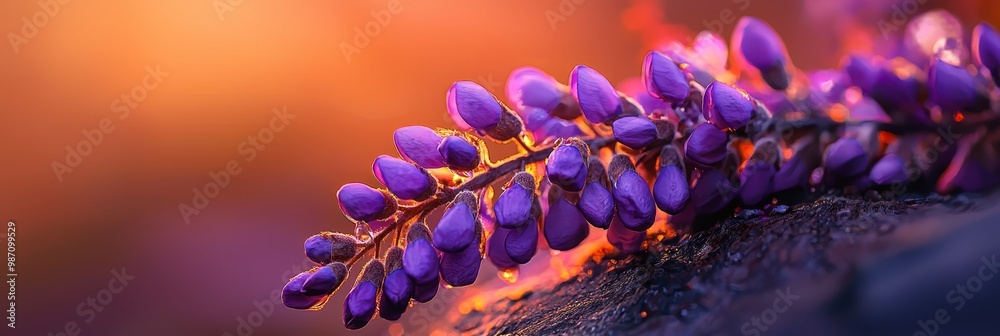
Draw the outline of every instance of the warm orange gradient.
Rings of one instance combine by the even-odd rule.
[[[332,194],[346,182],[377,183],[371,173],[371,162],[378,154],[395,154],[390,135],[396,128],[415,124],[448,127],[443,96],[452,81],[472,79],[501,94],[508,71],[529,63],[565,80],[575,64],[588,64],[616,83],[640,73],[641,57],[654,39],[636,32],[647,24],[672,33],[696,32],[733,4],[666,1],[638,8],[662,8],[662,15],[642,16],[625,1],[459,1],[401,0],[386,24],[348,61],[340,45],[354,42],[356,29],[377,22],[371,11],[385,11],[390,1],[329,1],[175,0],[170,1],[54,0],[59,10],[24,43],[11,47],[10,33],[22,35],[23,19],[44,11],[37,1],[3,1],[0,10],[0,161],[0,219],[17,221],[18,326],[14,334],[54,335],[72,324],[85,335],[201,335],[231,333],[294,272],[302,270],[302,240],[321,230],[351,231]],[[835,66],[838,47],[822,44],[823,29],[791,15],[802,6],[796,0],[753,3],[735,15],[757,15],[785,34],[790,53],[800,67]],[[322,312],[299,312],[277,307],[254,328],[254,335],[342,334],[340,311],[346,288]],[[444,297],[439,304],[414,307],[397,325],[377,319],[359,334],[382,335],[389,330],[411,330],[449,307]],[[239,171],[199,213],[184,217],[179,209],[234,161]],[[951,6],[969,25],[998,10],[990,1],[929,1],[924,7]],[[84,303],[107,287],[113,271],[123,269],[136,277],[93,316]],[[67,149],[88,139],[103,136],[76,164],[67,164]],[[545,12],[580,2],[553,27]],[[241,142],[271,132],[271,141],[252,150]],[[276,108],[295,116],[280,128],[271,122]],[[125,113],[122,94],[146,95]],[[482,281],[499,281],[490,265],[484,267]],[[146,77],[159,66],[162,82]]]

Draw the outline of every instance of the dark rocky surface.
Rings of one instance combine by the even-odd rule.
[[[517,335],[978,335],[1000,335],[993,323],[1000,318],[1000,275],[995,282],[990,262],[1000,250],[1000,207],[997,195],[903,196],[888,201],[871,194],[863,196],[824,195],[790,207],[771,207],[762,211],[741,210],[722,220],[699,219],[697,224],[705,228],[664,241],[647,240],[647,251],[622,258],[607,257],[584,264],[583,271],[569,280],[537,288],[517,299],[505,299],[458,317],[455,329],[464,334]]]

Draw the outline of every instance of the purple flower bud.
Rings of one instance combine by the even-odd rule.
[[[494,206],[494,210],[496,217],[498,226],[508,229],[513,229],[522,227],[527,224],[531,220],[533,209],[536,205],[535,201],[534,178],[528,173],[520,172],[512,180],[498,198]],[[521,183],[516,182],[520,179]]]
[[[425,303],[430,301],[437,294],[439,287],[439,278],[436,272],[434,275],[434,281],[424,284],[417,284],[414,291],[413,300],[420,303]]]
[[[340,233],[322,232],[307,239],[304,244],[306,254],[309,259],[319,264],[326,264],[332,262],[345,262],[356,254],[357,248],[357,238]]]
[[[917,99],[917,93],[919,84],[915,78],[901,78],[890,69],[886,68],[881,68],[876,71],[872,84],[870,96],[881,104],[890,108],[901,108],[913,104]]]
[[[825,151],[824,173],[831,178],[833,182],[840,184],[849,183],[866,171],[868,163],[868,158],[863,148],[858,140],[851,138],[842,138],[831,144]]]
[[[618,214],[626,228],[637,231],[644,231],[651,227],[655,220],[656,208],[654,200],[648,184],[634,169],[625,171],[616,179],[612,180],[612,193]]]
[[[849,76],[841,70],[818,70],[810,73],[808,76],[810,83],[810,91],[815,94],[827,103],[837,102],[841,101],[844,93],[851,85]]]
[[[434,245],[439,251],[455,253],[466,249],[475,239],[477,233],[476,226],[476,217],[474,212],[465,203],[456,203],[446,210],[440,221],[434,230],[433,241]]]
[[[775,170],[774,166],[766,162],[754,160],[750,160],[740,173],[740,180],[741,186],[739,196],[744,205],[755,205],[765,201],[767,196],[771,194],[774,182]]]
[[[559,83],[553,78],[537,69],[531,68],[532,71],[518,71],[524,68],[514,70],[507,82],[506,89],[508,99],[516,104],[519,109],[533,107],[542,109],[546,111],[551,111],[557,107],[561,101],[562,93],[559,88]]]
[[[392,215],[396,211],[397,207],[396,200],[387,191],[374,189],[362,183],[348,183],[341,187],[337,193],[337,198],[342,211],[346,215],[351,219],[355,221],[363,221],[367,222],[386,218]]]
[[[500,227],[496,227],[494,232],[487,238],[486,247],[486,257],[491,263],[499,269],[510,269],[518,266],[517,262],[513,261],[506,251],[506,240],[509,235],[511,230]]]
[[[335,262],[317,268],[306,280],[302,285],[301,292],[307,296],[313,296],[328,295],[336,291],[346,278],[348,274],[348,269],[342,262]]]
[[[496,127],[499,123],[504,109],[496,99],[487,89],[476,83],[469,81],[460,81],[453,84],[448,92],[447,97],[448,108],[452,116],[459,116],[464,123],[481,132],[486,132]]]
[[[511,260],[519,264],[525,264],[529,262],[536,253],[538,245],[538,233],[537,220],[531,217],[528,224],[516,229],[511,230],[508,234],[504,242],[505,251]]]
[[[694,185],[691,191],[691,199],[695,207],[695,211],[699,214],[711,214],[720,211],[728,206],[738,191],[721,171],[717,169],[710,169],[700,173],[700,174],[695,180]]]
[[[456,136],[447,136],[436,149],[448,167],[454,170],[465,171],[475,169],[481,162],[481,158],[477,148],[464,139]]]
[[[944,112],[949,113],[983,107],[988,107],[988,102],[986,97],[979,94],[976,81],[972,75],[965,68],[946,63],[938,58],[929,69],[928,82],[931,101],[941,107]]]
[[[849,77],[851,81],[855,85],[862,89],[865,94],[869,94],[871,92],[875,77],[879,71],[877,67],[870,61],[869,56],[855,55],[849,55],[842,62],[842,67]]]
[[[686,207],[690,197],[689,186],[686,175],[681,167],[677,165],[672,164],[660,166],[653,188],[653,193],[654,199],[658,208],[669,214],[674,215],[678,214],[683,211]]]
[[[657,130],[655,125],[646,116],[637,116],[635,117],[625,117],[615,120],[612,127],[615,139],[620,143],[633,149],[641,149],[648,146],[657,140]]]
[[[776,32],[766,23],[754,17],[745,16],[740,19],[734,31],[732,41],[733,45],[732,49],[738,51],[740,56],[750,65],[758,69],[767,83],[776,90],[785,90],[789,84],[789,77],[784,68],[787,62],[786,55],[786,50],[783,42]]]
[[[302,291],[302,287],[311,276],[311,272],[302,272],[289,280],[289,282],[283,287],[281,296],[283,304],[288,308],[306,310],[317,310],[322,308],[329,296],[324,294],[313,296],[307,295]]]
[[[557,139],[565,139],[582,136],[584,135],[582,131],[578,125],[571,121],[555,118],[551,118],[545,123],[539,131],[535,132],[535,138],[542,142]]]
[[[710,168],[722,162],[727,153],[728,134],[707,123],[702,123],[694,128],[685,144],[685,157],[698,167],[704,169]]]
[[[416,223],[410,226],[407,237],[408,243],[404,251],[402,259],[402,266],[405,272],[413,279],[416,284],[423,284],[432,283],[437,284],[439,267],[439,255],[430,242],[431,238],[427,228],[423,223]]]
[[[379,314],[382,318],[392,321],[398,320],[408,307],[410,299],[412,298],[415,290],[415,286],[412,281],[402,268],[390,271],[382,286],[382,294],[379,303]]]
[[[424,169],[400,159],[385,155],[377,157],[374,163],[373,170],[376,178],[393,194],[400,199],[409,200],[421,201],[430,197],[436,192],[437,188],[436,180]]]
[[[445,165],[444,159],[437,149],[443,137],[430,128],[422,126],[408,126],[397,129],[394,133],[393,138],[398,152],[403,159],[413,162],[422,167],[430,169],[444,167]]]
[[[623,113],[621,101],[615,89],[605,77],[595,70],[583,65],[577,65],[571,73],[570,84],[571,92],[579,103],[583,114],[588,121],[595,124],[608,122],[614,119]]]
[[[909,177],[906,171],[905,163],[902,158],[895,154],[889,153],[884,156],[873,166],[869,175],[870,179],[875,183],[879,185],[887,185],[906,182],[909,178]]]
[[[648,92],[653,96],[676,105],[684,101],[688,96],[690,92],[690,88],[686,76],[673,60],[668,57],[660,51],[651,51],[646,56],[643,63],[642,73],[642,77]]]
[[[676,116],[669,103],[659,98],[652,96],[647,90],[642,78],[634,77],[626,80],[619,84],[620,91],[633,98],[643,109],[646,115],[655,115],[667,116],[673,118]]]
[[[532,107],[528,107],[523,109],[520,114],[525,123],[525,128],[529,131],[535,133],[540,132],[543,126],[553,118],[545,111],[539,108]]]
[[[995,84],[1000,87],[1000,36],[988,23],[980,23],[974,28],[972,36],[972,51],[975,63],[989,70]]]
[[[936,190],[940,193],[971,192],[978,192],[983,191],[998,184],[998,179],[996,174],[992,172],[978,160],[975,158],[959,154],[953,160],[937,182],[936,186]]]
[[[618,216],[615,216],[610,225],[607,232],[607,239],[611,245],[626,254],[636,253],[642,249],[642,245],[646,237],[646,231],[636,231],[626,228],[621,220]]]
[[[779,192],[789,190],[798,187],[808,187],[810,176],[812,172],[812,168],[807,165],[800,155],[796,154],[782,164],[780,168],[774,177],[774,183],[773,192]]]
[[[581,195],[577,205],[584,218],[591,224],[598,228],[607,229],[614,215],[614,200],[612,194],[605,186],[598,182],[594,181],[587,183]]]
[[[578,208],[562,197],[558,197],[550,203],[548,212],[545,216],[543,228],[543,234],[550,248],[560,251],[566,251],[574,248],[580,244],[587,236],[589,232],[588,225],[585,219]]]
[[[706,88],[703,104],[703,111],[707,120],[720,130],[730,132],[741,130],[747,126],[755,111],[755,104],[746,92],[721,82],[714,82]]]
[[[567,191],[577,192],[582,190],[585,184],[587,175],[587,158],[589,155],[589,151],[581,141],[572,139],[563,142],[556,147],[549,156],[546,161],[546,174],[551,183]]]
[[[481,235],[476,236],[473,243],[466,246],[466,248],[454,253],[442,253],[440,267],[440,272],[441,280],[454,287],[460,287],[469,285],[475,282],[479,272],[483,256],[480,247]]]
[[[868,97],[862,97],[855,102],[848,102],[849,116],[850,120],[855,121],[874,121],[886,123],[890,123],[891,119],[876,101]]]
[[[385,272],[384,265],[376,259],[372,259],[364,268],[355,285],[345,299],[343,313],[343,318],[345,327],[352,330],[360,329],[369,323],[374,316],[377,303],[377,298],[385,276]]]

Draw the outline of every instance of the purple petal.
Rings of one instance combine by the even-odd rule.
[[[942,108],[944,112],[949,113],[972,108],[982,101],[978,92],[976,82],[972,75],[965,68],[952,65],[945,62],[939,59],[934,62],[929,70],[928,81],[928,85],[930,93],[930,100]]]
[[[465,123],[475,129],[484,132],[495,128],[499,122],[503,109],[500,104],[493,95],[479,84],[469,81],[460,81],[453,84],[447,95],[448,109],[453,117],[457,115]]]
[[[675,165],[668,165],[660,167],[653,189],[653,194],[656,204],[660,209],[669,214],[675,215],[683,211],[686,207],[690,197],[689,185],[685,174],[679,166]]]
[[[869,175],[870,179],[875,183],[879,185],[888,185],[898,183],[903,183],[909,179],[906,169],[905,163],[902,158],[895,154],[889,153],[884,156],[873,166]]]
[[[868,97],[861,97],[858,101],[851,103],[847,106],[849,110],[849,118],[853,121],[874,121],[888,123],[892,122],[890,118],[876,101]]]
[[[530,190],[516,183],[504,190],[498,198],[494,206],[494,210],[498,225],[503,228],[512,229],[521,227],[528,223],[531,218],[531,211],[533,200],[534,190]]]
[[[438,251],[455,253],[463,250],[473,243],[477,234],[476,227],[476,217],[472,210],[465,203],[457,203],[447,209],[438,224],[434,229],[433,240],[434,246]]]
[[[417,239],[407,245],[404,251],[402,263],[404,271],[418,284],[423,284],[432,283],[437,284],[439,267],[439,256],[437,250],[425,239]]]
[[[755,17],[745,16],[738,22],[733,34],[734,50],[738,50],[744,59],[752,66],[764,72],[776,66],[783,66],[786,62],[785,46],[781,39],[771,26]]]
[[[383,282],[381,296],[379,302],[379,314],[382,318],[392,321],[398,320],[408,307],[410,299],[412,298],[415,290],[415,286],[411,280],[402,269],[397,269],[388,274]]]
[[[693,130],[685,144],[685,154],[686,158],[700,168],[706,169],[716,165],[724,159],[727,153],[726,147],[728,140],[727,134],[708,123],[702,123]]]
[[[607,239],[611,245],[620,250],[626,254],[636,253],[642,249],[642,245],[646,236],[646,231],[636,231],[626,228],[619,217],[615,216],[610,225],[607,232]]]
[[[581,191],[585,185],[587,172],[587,164],[583,155],[577,147],[569,144],[562,144],[551,153],[546,161],[546,174],[550,182],[567,191]]]
[[[439,168],[445,166],[444,159],[438,149],[439,144],[443,141],[442,137],[433,130],[427,127],[421,126],[409,126],[397,129],[394,133],[393,138],[398,152],[403,159],[413,162],[422,167],[427,168]]]
[[[398,198],[406,200],[415,200],[419,201],[427,198],[433,195],[437,187],[436,183],[432,182],[429,173],[425,170],[405,161],[385,155],[381,155],[376,159],[373,166],[373,170],[376,178],[391,192]]]
[[[562,95],[557,83],[550,77],[531,76],[519,76],[516,80],[508,82],[507,88],[514,91],[508,94],[508,98],[517,105],[519,109],[531,107],[539,108],[547,112],[553,110],[560,104]]]
[[[553,249],[560,251],[566,251],[574,248],[580,244],[587,236],[589,232],[588,225],[585,219],[579,209],[564,198],[560,197],[553,203],[549,205],[549,210],[545,217],[543,228],[543,234],[549,246]]]
[[[517,102],[521,89],[525,84],[526,82],[535,81],[540,81],[544,82],[548,85],[554,86],[558,86],[558,81],[547,73],[537,68],[529,66],[525,66],[513,70],[509,75],[506,82],[505,93],[510,102]]]
[[[626,228],[637,231],[644,231],[651,227],[655,219],[656,209],[654,200],[648,184],[635,170],[625,170],[617,180],[613,181],[612,192],[618,215],[622,221]]]
[[[481,158],[477,148],[464,139],[456,136],[447,136],[440,144],[437,148],[438,153],[440,154],[445,164],[449,167],[456,170],[471,170],[477,167],[481,162]]]
[[[981,23],[974,28],[972,36],[972,51],[975,63],[990,70],[994,83],[1000,87],[1000,36],[988,23]]]
[[[739,195],[744,205],[755,205],[765,201],[767,196],[771,194],[774,182],[775,170],[774,166],[765,162],[757,161],[746,165],[741,172],[740,177],[741,186]]]
[[[673,104],[679,104],[687,98],[690,92],[690,88],[686,76],[674,61],[661,52],[657,51],[652,51],[646,55],[643,63],[642,76],[644,83],[649,94],[653,96],[669,102]]]
[[[870,56],[866,56],[854,54],[846,57],[842,62],[842,67],[844,71],[848,76],[853,84],[861,88],[864,93],[869,94],[872,90],[875,78],[878,72],[878,68],[870,61]]]
[[[877,70],[873,81],[871,95],[874,99],[884,105],[891,107],[900,108],[912,104],[916,101],[919,84],[915,78],[901,78],[890,69],[885,68],[881,68]]]
[[[283,304],[288,308],[305,310],[310,309],[325,302],[328,297],[325,295],[310,296],[302,292],[302,287],[312,274],[308,272],[303,272],[290,279],[288,283],[283,287],[281,296]]]
[[[537,221],[532,217],[529,224],[517,229],[511,230],[504,241],[505,252],[509,256],[511,260],[519,264],[527,264],[535,254],[538,247],[538,232]]]
[[[352,330],[360,329],[366,325],[373,318],[376,308],[376,301],[378,293],[378,287],[372,281],[365,281],[356,285],[347,296],[344,305],[343,315],[345,327]]]
[[[348,270],[344,264],[339,262],[320,267],[313,273],[312,273],[302,285],[301,289],[302,293],[308,296],[313,296],[326,295],[330,294],[338,288],[343,282],[347,276]]]
[[[612,127],[614,136],[617,141],[630,148],[635,149],[641,149],[653,143],[657,138],[657,133],[656,126],[647,118],[642,115],[637,117],[625,117],[615,120]]]
[[[555,118],[550,118],[542,127],[542,129],[535,133],[535,138],[542,142],[558,139],[565,139],[573,137],[578,137],[584,134],[577,124],[571,121]]]
[[[541,131],[543,126],[551,119],[554,119],[547,112],[539,108],[532,107],[528,107],[520,111],[520,115],[525,123],[525,128],[529,131],[535,133]]]
[[[707,117],[708,121],[712,123],[717,129],[725,131],[733,131],[745,128],[749,123],[755,109],[755,105],[750,99],[749,95],[745,92],[736,88],[720,82],[714,82],[706,88],[705,96],[703,102],[703,110]]]
[[[691,191],[691,199],[695,207],[695,211],[700,214],[710,214],[715,213],[727,207],[732,200],[738,190],[734,187],[725,175],[720,171],[716,169],[711,169],[702,172],[697,178]]]
[[[621,102],[616,90],[604,76],[595,70],[583,65],[577,65],[571,73],[570,84],[571,92],[580,104],[580,107],[587,120],[593,123],[603,123],[613,119],[622,113],[622,109]]]
[[[614,215],[614,200],[611,192],[600,183],[596,182],[588,182],[581,195],[577,206],[586,220],[593,226],[604,229],[608,228]]]
[[[337,192],[337,196],[338,202],[343,213],[355,221],[363,221],[367,222],[383,218],[392,213],[386,213],[389,207],[388,202],[395,203],[395,200],[387,199],[386,195],[381,191],[372,188],[362,183],[348,183],[341,187]]]
[[[825,174],[831,177],[835,183],[848,183],[864,173],[867,168],[868,158],[861,144],[856,139],[848,138],[841,138],[832,144],[827,148],[825,156],[824,169]]]
[[[782,165],[774,177],[774,183],[773,192],[779,192],[791,189],[797,187],[807,187],[812,169],[802,159],[799,155],[795,155],[785,162]]]
[[[674,113],[670,106],[670,104],[659,98],[652,96],[647,90],[642,78],[634,77],[621,82],[618,86],[622,92],[631,97],[641,105],[646,115],[651,115],[656,114],[673,117]]]
[[[312,261],[318,264],[325,264],[332,261],[333,242],[329,240],[322,234],[318,234],[310,237],[305,241],[304,246],[306,256]]]
[[[438,291],[439,287],[439,278],[437,273],[434,274],[434,281],[424,284],[416,284],[415,291],[413,296],[413,300],[420,303],[424,303],[428,302],[435,297]]]
[[[500,227],[497,227],[495,231],[488,237],[486,244],[486,256],[494,266],[495,266],[499,269],[510,269],[518,266],[518,263],[511,259],[506,250],[506,244],[505,242],[511,231],[511,230]]]
[[[483,256],[480,250],[478,236],[474,243],[469,245],[464,249],[455,253],[442,253],[440,268],[440,273],[442,281],[454,287],[466,286],[474,283],[478,275]]]

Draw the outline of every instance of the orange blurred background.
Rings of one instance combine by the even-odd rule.
[[[17,329],[0,328],[2,335],[56,335],[71,329],[86,335],[245,335],[239,325],[255,312],[264,318],[252,328],[254,335],[342,334],[341,306],[346,290],[342,290],[322,312],[310,313],[267,307],[269,297],[303,263],[302,240],[320,230],[349,231],[353,228],[340,212],[332,193],[342,184],[355,181],[377,184],[370,171],[372,159],[383,153],[395,154],[390,134],[397,128],[408,125],[449,126],[444,104],[445,91],[455,80],[472,79],[501,95],[507,74],[516,67],[532,64],[564,80],[576,63],[600,69],[614,84],[639,73],[642,55],[665,36],[692,36],[728,9],[734,16],[753,15],[770,22],[785,39],[796,65],[804,68],[835,67],[843,51],[871,47],[883,39],[843,37],[856,32],[878,33],[877,22],[890,16],[892,2],[858,16],[838,16],[819,0],[655,1],[456,1],[402,0],[388,13],[389,0],[269,2],[230,0],[115,1],[4,1],[0,6],[0,29],[6,41],[0,48],[0,216],[17,223]],[[947,7],[969,28],[982,19],[998,25],[1000,6],[995,1],[927,1],[919,10]],[[186,218],[179,209],[233,160],[241,169],[205,208]],[[267,143],[255,148],[252,162],[244,143],[270,125],[276,108],[295,116]],[[88,297],[98,297],[122,268],[135,278],[99,310],[86,305]],[[357,29],[377,21],[388,17],[366,45],[346,58],[342,44],[355,42]],[[406,327],[377,319],[359,334],[397,334]],[[77,147],[89,137],[102,139],[69,165],[67,146]],[[431,319],[449,306],[417,306],[408,313]],[[123,115],[122,94],[146,95]],[[55,14],[40,14],[36,34],[25,34],[25,22],[47,9]],[[154,89],[146,69],[158,67],[165,73]],[[484,266],[481,281],[496,281],[491,266]],[[735,23],[723,26],[727,39]]]

